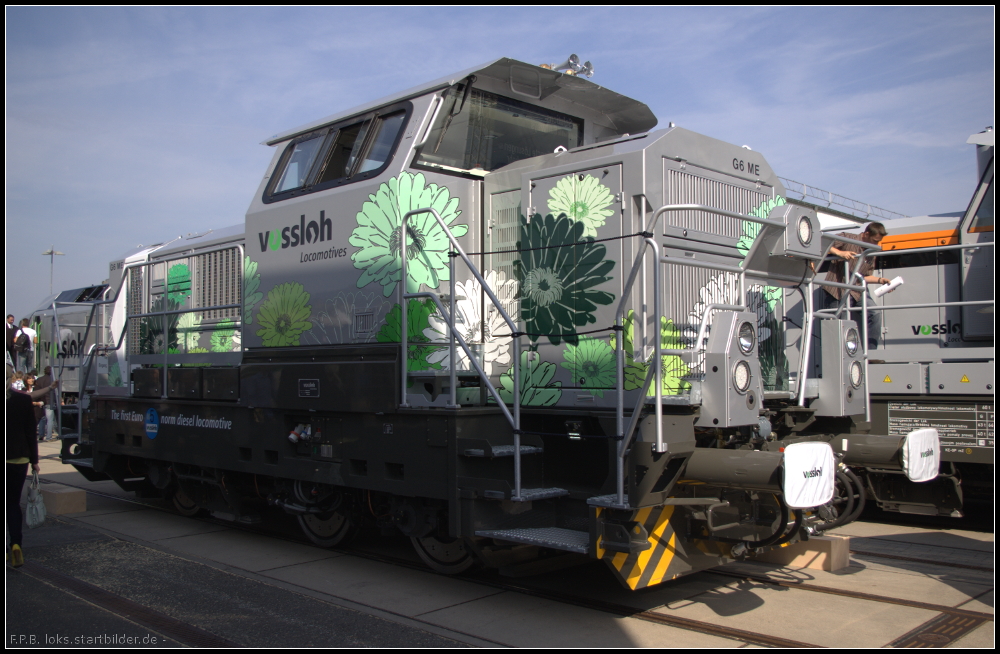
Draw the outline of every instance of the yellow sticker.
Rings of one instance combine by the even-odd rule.
[[[892,383],[892,381],[889,375],[886,375],[883,381],[885,382],[883,383]]]
[[[960,381],[960,382],[965,383],[969,383],[970,381],[966,375],[963,375],[963,376]]]

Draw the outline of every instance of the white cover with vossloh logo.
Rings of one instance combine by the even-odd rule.
[[[925,482],[935,479],[938,475],[940,460],[940,449],[939,434],[935,428],[923,428],[911,432],[906,435],[902,448],[902,466],[905,473],[910,480],[916,482]]]
[[[783,467],[784,471],[783,490],[785,502],[789,508],[797,509],[821,506],[831,501],[834,493],[835,467],[834,453],[830,445],[824,442],[805,442],[792,444],[784,448],[784,456]]]

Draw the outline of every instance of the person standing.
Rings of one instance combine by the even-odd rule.
[[[58,428],[56,424],[54,409],[53,392],[50,391],[41,398],[43,414],[39,421],[38,430],[38,441],[55,440]],[[43,371],[43,375],[36,380],[35,384],[38,389],[52,387],[54,383],[51,366],[46,366]]]
[[[834,243],[830,250],[830,254],[845,260],[852,268],[854,261],[867,249],[857,243],[858,239],[866,244],[879,245],[887,232],[883,224],[878,222],[873,222],[868,224],[860,239],[847,232],[836,234],[845,240]],[[882,311],[868,311],[868,350],[876,349],[882,328]],[[874,258],[866,257],[862,263],[858,272],[864,277],[865,281],[871,284],[889,284],[890,280],[872,274],[876,263]],[[834,309],[838,306],[846,289],[828,286],[823,286],[823,309]],[[830,264],[825,281],[845,284],[845,265],[835,261]],[[860,306],[862,290],[856,291],[852,290],[850,294],[856,304]]]
[[[21,321],[21,325],[15,338],[15,343],[14,347],[18,357],[16,368],[21,372],[27,373],[34,369],[34,349],[37,338],[37,332],[29,326],[30,321],[26,318]]]
[[[6,504],[7,526],[11,544],[9,558],[13,567],[20,567],[24,561],[22,549],[22,515],[20,500],[29,464],[33,472],[39,472],[38,445],[35,435],[36,426],[31,397],[27,394],[12,390],[10,386],[14,371],[7,366],[6,375]]]
[[[6,352],[12,366],[14,366],[16,362],[16,356],[14,348],[14,341],[17,330],[14,317],[12,314],[8,314],[6,318],[6,330],[5,334]]]

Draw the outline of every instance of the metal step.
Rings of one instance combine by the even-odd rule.
[[[569,495],[569,491],[561,488],[522,488],[520,498],[516,500],[512,497],[512,501],[528,502],[553,498]]]
[[[76,458],[74,459],[61,459],[64,463],[78,466],[85,467],[93,468],[93,458]]]
[[[514,445],[502,445],[498,446],[492,446],[489,454],[483,449],[466,449],[463,454],[468,457],[490,457],[488,458],[513,456],[515,451]],[[522,445],[520,448],[521,455],[543,453],[543,448],[539,447]]]
[[[589,553],[589,533],[585,531],[578,531],[560,528],[552,527],[548,528],[537,528],[475,531],[476,535],[511,542],[533,545],[583,554]]]
[[[617,502],[617,494],[612,494],[592,497],[587,499],[587,504],[590,506],[609,508],[628,508],[628,494],[624,493],[624,504],[620,505]]]

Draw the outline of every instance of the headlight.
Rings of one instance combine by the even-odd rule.
[[[859,335],[856,329],[852,327],[853,328],[848,329],[845,339],[845,348],[848,355],[853,357],[858,353],[860,346],[860,340]]]
[[[850,380],[852,385],[857,389],[862,384],[863,378],[863,371],[862,364],[858,361],[852,361],[850,368]]]
[[[755,329],[752,323],[748,322],[744,322],[739,326],[738,337],[739,346],[744,355],[749,355],[753,350],[756,343],[756,338]]]
[[[738,392],[742,393],[747,391],[750,386],[752,377],[750,365],[744,360],[737,362],[733,370],[733,380],[734,386]]]
[[[797,225],[797,232],[799,240],[803,246],[808,246],[810,243],[813,236],[813,229],[811,221],[805,216],[801,216]]]

